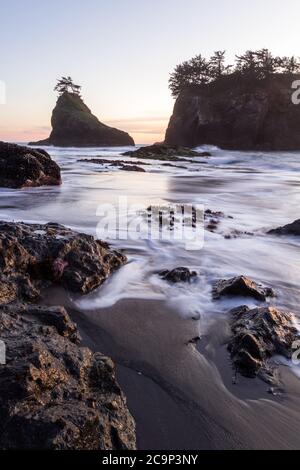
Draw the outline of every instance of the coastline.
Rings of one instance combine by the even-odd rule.
[[[266,384],[258,380],[240,378],[237,386],[232,384],[232,366],[223,344],[227,331],[220,331],[220,324],[205,335],[202,350],[189,343],[199,331],[199,322],[181,318],[161,301],[126,300],[119,302],[112,307],[82,312],[73,310],[71,305],[66,305],[72,318],[77,324],[85,345],[94,351],[99,351],[111,357],[117,365],[117,379],[127,399],[128,407],[136,422],[138,450],[206,450],[297,449],[299,445],[300,416],[299,407],[298,379],[285,368],[281,369],[287,386],[283,397],[275,397],[268,394]],[[60,302],[69,303],[64,293],[60,291]]]
[[[201,251],[188,251],[178,243],[132,240],[113,240],[113,249],[124,251],[128,257],[128,263],[97,289],[85,298],[54,288],[46,292],[41,305],[64,305],[83,336],[83,344],[112,358],[117,366],[118,381],[127,399],[129,410],[136,420],[138,449],[176,450],[185,449],[295,449],[299,447],[299,381],[288,368],[280,367],[286,391],[275,397],[267,392],[269,386],[258,379],[247,379],[239,376],[236,386],[232,364],[226,347],[229,337],[229,310],[245,302],[252,306],[259,305],[251,299],[239,298],[213,301],[212,287],[214,280],[244,273],[276,290],[276,305],[299,315],[298,300],[297,265],[294,261],[298,240],[269,236],[267,230],[295,219],[298,213],[297,175],[294,171],[298,155],[285,154],[285,170],[278,174],[278,164],[283,165],[281,154],[256,154],[237,152],[231,153],[212,148],[212,157],[205,162],[197,161],[197,168],[167,168],[154,161],[146,173],[138,173],[132,185],[132,177],[124,172],[85,162],[78,163],[82,151],[53,149],[53,158],[61,165],[63,186],[29,189],[18,191],[2,190],[1,210],[5,219],[28,220],[28,210],[33,221],[50,220],[70,226],[81,232],[95,234],[97,204],[115,201],[120,194],[126,194],[130,201],[169,203],[203,203],[212,215],[221,214],[213,230],[205,229],[205,245]],[[159,278],[157,272],[185,265],[199,274],[193,283],[173,285]],[[113,161],[122,158],[120,151],[111,149],[108,156]],[[275,251],[281,267],[280,273],[271,257]],[[103,149],[87,152],[90,157],[104,153]]]

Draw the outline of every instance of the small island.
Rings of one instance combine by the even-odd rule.
[[[36,142],[30,142],[29,145],[36,146],[84,147],[117,146],[134,146],[134,140],[125,132],[108,126],[99,121],[97,117],[93,115],[91,111],[85,104],[80,94],[81,86],[74,84],[71,77],[62,77],[58,82],[54,90],[60,94],[52,114],[51,124],[53,129],[48,139],[43,140]]]
[[[269,50],[263,49],[258,51],[247,51],[243,56],[237,56],[235,66],[226,65],[225,51],[218,51],[208,60],[199,55],[177,66],[170,78],[170,88],[176,100],[173,115],[170,120],[165,139],[166,144],[194,147],[202,145],[213,145],[224,149],[241,150],[264,150],[269,151],[300,150],[300,107],[293,103],[292,96],[295,91],[293,84],[300,76],[300,65],[296,57],[274,57]]]

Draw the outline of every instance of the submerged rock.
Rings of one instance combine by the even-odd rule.
[[[136,165],[128,165],[122,164],[120,167],[121,170],[124,171],[142,172],[146,173],[145,169],[142,168]]]
[[[197,273],[195,271],[191,271],[187,268],[183,267],[179,267],[170,271],[168,270],[163,271],[159,273],[160,277],[164,280],[174,283],[185,282],[189,282],[196,277],[197,277]]]
[[[264,380],[271,384],[278,384],[278,376],[276,367],[269,360],[275,355],[282,355],[287,358],[291,358],[293,351],[292,346],[294,342],[300,336],[294,325],[294,317],[292,313],[282,311],[272,307],[267,307],[251,309],[246,306],[242,306],[231,311],[232,320],[231,327],[233,335],[228,346],[233,362],[241,374],[247,377],[253,378],[258,375]]]
[[[86,163],[97,164],[101,165],[104,164],[108,164],[112,166],[131,165],[141,165],[148,166],[151,164],[141,161],[134,161],[120,160],[116,160],[114,161],[106,159],[100,158],[93,158],[89,159],[81,159],[77,161]]]
[[[41,307],[21,305],[0,307],[0,323],[1,339],[6,347],[6,364],[0,366],[0,448],[7,450],[33,449],[48,450],[123,450],[136,448],[135,433],[135,423],[127,408],[125,399],[116,380],[114,363],[100,353],[93,354],[89,349],[78,347],[79,337],[76,327],[63,307]]]
[[[137,150],[124,153],[123,156],[127,156],[145,159],[159,160],[164,161],[164,160],[171,161],[187,161],[183,157],[207,157],[212,155],[207,152],[198,152],[194,151],[189,148],[175,145],[174,146],[162,144],[155,144],[150,146],[142,147]]]
[[[33,149],[26,147],[8,143],[0,142],[0,187],[16,188],[35,187],[46,185],[61,185],[61,176],[59,166],[53,161],[48,153],[41,149]]]
[[[269,234],[280,235],[291,235],[300,236],[300,219],[299,219],[292,223],[276,229],[274,229],[268,232]]]
[[[95,164],[107,164],[111,167],[116,167],[124,171],[147,172],[144,169],[138,166],[137,165],[138,162],[129,162],[122,160],[124,161],[118,160],[120,161],[114,161],[102,159],[82,159],[84,160],[79,160],[79,162],[85,162]],[[139,164],[143,165],[146,163],[140,162],[139,163]]]
[[[126,262],[126,257],[122,254],[109,248],[107,244],[88,235],[79,233],[58,224],[50,223],[46,225],[0,222],[0,304],[9,302],[19,298],[29,300],[38,297],[40,289],[52,283],[62,286],[71,291],[86,294],[102,284],[108,276]]]
[[[221,280],[217,281],[213,288],[213,295],[214,299],[218,299],[224,296],[233,296],[252,297],[257,300],[264,301],[269,297],[274,297],[275,295],[274,291],[270,288],[263,287],[259,285],[254,281],[247,277],[243,276],[239,276],[226,280]]]
[[[111,146],[133,146],[135,141],[125,132],[108,126],[100,122],[97,117],[92,114],[90,110],[85,104],[79,95],[67,92],[64,92],[58,99],[55,109],[53,110],[51,123],[53,129],[49,138],[45,140],[31,143],[30,145],[42,145],[46,146],[51,145],[65,147],[88,147]]]

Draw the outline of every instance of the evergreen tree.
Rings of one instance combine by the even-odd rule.
[[[262,49],[254,53],[257,66],[258,78],[264,79],[269,77],[275,73],[276,73],[277,69],[278,69],[278,65],[280,62],[280,58],[276,57],[273,57],[271,52],[267,49]]]
[[[171,90],[174,97],[177,97],[182,90],[192,85],[200,85],[208,83],[211,79],[210,74],[210,67],[208,62],[200,54],[188,61],[186,61],[181,64],[177,65],[174,71],[171,75],[169,81],[169,86]]]
[[[81,86],[74,84],[74,83],[71,77],[62,77],[62,78],[58,80],[56,85],[54,89],[54,91],[56,91],[61,95],[66,92],[75,94],[80,96],[81,88]]]
[[[211,57],[209,62],[210,66],[210,74],[212,78],[217,79],[224,75],[229,73],[232,67],[231,65],[227,65],[225,64],[226,58],[226,52],[225,50],[223,51],[216,51],[212,57]]]
[[[290,57],[283,57],[281,60],[281,65],[280,63],[282,73],[291,74],[293,74],[300,73],[300,64],[299,59],[294,56]]]
[[[216,51],[208,62],[202,55],[196,56],[189,60],[178,65],[170,77],[169,86],[175,98],[185,89],[194,85],[204,85],[221,79],[224,75],[237,74],[252,80],[266,80],[274,75],[279,74],[289,75],[293,74],[300,73],[300,63],[298,58],[294,57],[275,57],[268,49],[264,48],[257,51],[248,50],[242,56],[236,56],[235,66],[226,65],[225,51]]]
[[[242,74],[242,75],[255,76],[257,75],[257,66],[258,68],[257,62],[255,56],[255,52],[248,50],[244,55],[240,56],[236,56],[236,63],[235,72]]]

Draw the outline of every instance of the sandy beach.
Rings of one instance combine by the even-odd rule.
[[[110,356],[116,362],[118,380],[127,398],[128,406],[136,421],[138,448],[142,450],[163,450],[286,449],[297,449],[299,445],[299,410],[300,398],[298,380],[290,371],[283,367],[281,371],[287,387],[284,396],[274,397],[267,393],[268,385],[258,380],[250,380],[240,376],[234,385],[234,374],[225,345],[228,333],[226,322],[213,326],[195,346],[193,340],[201,334],[201,322],[191,319],[183,319],[162,302],[152,301],[126,300],[118,302],[114,307],[82,312],[71,310],[72,319],[77,323],[85,345],[95,351],[100,351]],[[62,291],[61,302],[69,303]],[[54,297],[51,291],[47,301]]]

